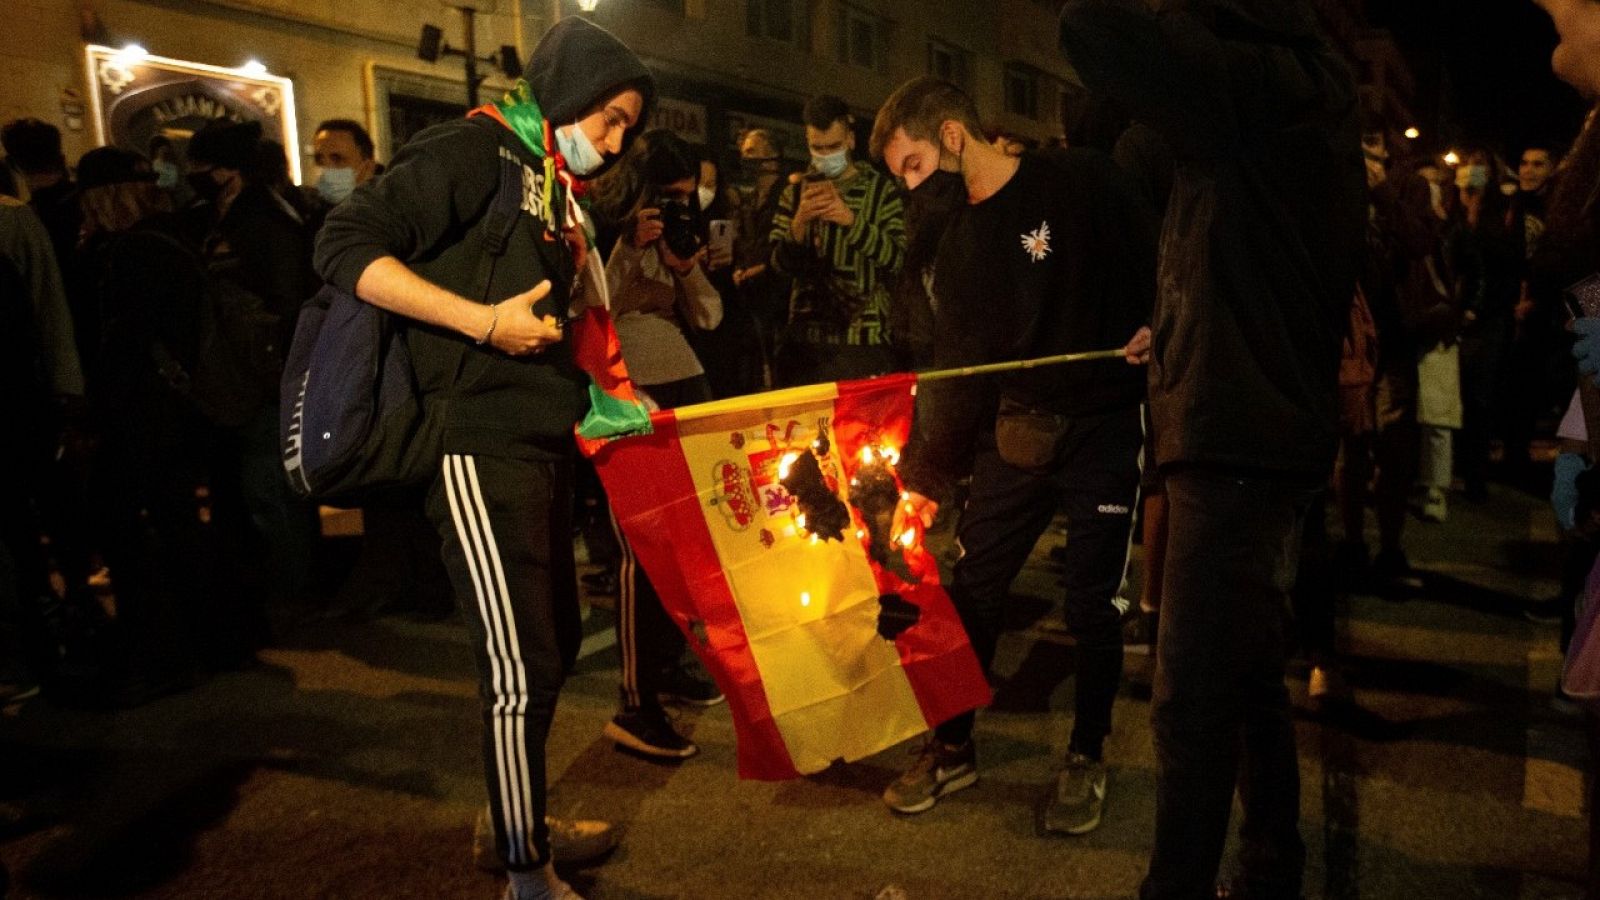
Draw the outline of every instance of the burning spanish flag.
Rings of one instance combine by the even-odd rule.
[[[622,527],[669,612],[728,698],[737,731],[740,777],[775,780],[821,771],[837,760],[859,760],[990,700],[989,688],[918,530],[892,534],[893,511],[902,494],[893,468],[910,431],[916,377],[899,375],[863,381],[810,386],[653,413],[650,433],[599,444],[587,441]]]

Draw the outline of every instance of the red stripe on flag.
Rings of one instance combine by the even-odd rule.
[[[903,670],[930,727],[990,702],[991,692],[948,594],[940,583],[937,562],[920,544],[903,554],[912,572],[923,580],[913,585],[875,563],[872,568],[881,594],[896,594],[921,610],[917,623],[901,632],[894,640]],[[847,478],[853,478],[860,466],[862,447],[903,449],[910,433],[913,404],[909,398],[917,381],[915,375],[901,374],[860,381],[839,382],[835,409],[834,432]]]
[[[690,643],[728,699],[737,734],[739,774],[742,779],[786,780],[799,776],[769,706],[762,677],[718,553],[707,528],[699,494],[681,448],[678,425],[671,410],[652,415],[653,434],[609,443],[595,459],[613,508],[667,612],[688,637]],[[715,652],[700,644],[692,626],[698,620]],[[621,477],[629,474],[649,473],[649,478]]]

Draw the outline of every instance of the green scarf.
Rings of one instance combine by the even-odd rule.
[[[544,159],[547,154],[545,143],[545,117],[526,79],[519,79],[511,90],[497,103],[492,104],[505,122],[524,144],[537,158]]]

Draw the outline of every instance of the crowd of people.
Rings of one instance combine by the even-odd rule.
[[[650,759],[683,760],[699,749],[675,729],[663,703],[717,704],[723,696],[696,668],[570,437],[590,401],[567,328],[584,305],[608,304],[635,387],[657,409],[788,386],[1122,347],[1124,358],[929,385],[901,464],[907,521],[960,505],[949,590],[982,665],[993,663],[1009,586],[1056,515],[1065,516],[1063,614],[1078,648],[1072,741],[1045,799],[1044,827],[1075,836],[1097,828],[1108,800],[1106,744],[1127,643],[1154,647],[1158,814],[1144,898],[1212,897],[1235,790],[1245,801],[1237,898],[1298,898],[1305,859],[1285,661],[1297,648],[1310,662],[1313,699],[1340,692],[1334,604],[1341,591],[1407,596],[1423,587],[1404,550],[1407,525],[1445,521],[1452,501],[1483,502],[1490,481],[1543,490],[1551,470],[1537,450],[1564,438],[1553,492],[1568,551],[1561,594],[1529,609],[1560,621],[1564,650],[1598,548],[1585,479],[1590,453],[1568,323],[1577,315],[1580,359],[1600,368],[1599,310],[1571,310],[1568,290],[1599,267],[1600,126],[1591,118],[1573,144],[1419,152],[1362,103],[1308,3],[1202,2],[1228,14],[1154,13],[1139,0],[1072,0],[1062,14],[1061,47],[1096,99],[1095,120],[1046,148],[989,127],[961,88],[931,77],[901,85],[866,127],[837,96],[804,105],[804,149],[760,128],[739,136],[737,161],[648,125],[657,90],[649,70],[611,34],[578,17],[552,28],[507,98],[413,136],[384,168],[359,122],[331,119],[314,130],[315,186],[290,184],[284,151],[253,124],[218,120],[181,142],[93,149],[69,167],[53,125],[21,118],[0,129],[0,252],[7,397],[16,439],[6,442],[0,677],[8,704],[44,690],[61,703],[131,706],[243,663],[311,606],[318,559],[318,509],[285,479],[279,443],[281,368],[302,304],[327,283],[401,320],[423,404],[442,434],[432,479],[367,499],[362,559],[327,613],[462,612],[481,681],[487,802],[474,855],[508,874],[507,898],[576,897],[548,864],[609,850],[610,826],[545,816],[544,741],[580,635],[574,535],[598,567],[581,586],[618,597],[619,707],[603,734]],[[980,722],[970,713],[940,724],[882,798],[898,814],[921,814],[978,780]],[[492,208],[508,179],[519,179],[522,226],[494,235]],[[1142,521],[1143,593],[1129,597],[1130,550]],[[1577,0],[1545,0],[1567,38]],[[1367,545],[1367,508],[1375,510],[1377,551]]]

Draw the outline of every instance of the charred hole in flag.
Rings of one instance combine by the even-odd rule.
[[[903,599],[898,593],[888,593],[879,596],[880,609],[877,626],[877,631],[880,636],[891,642],[895,640],[904,632],[918,623],[921,612],[919,607]]]
[[[793,497],[804,520],[806,530],[824,540],[843,540],[845,529],[851,525],[851,515],[848,507],[829,487],[819,464],[818,454],[825,455],[828,451],[827,438],[819,438],[816,447],[800,453],[780,482],[784,489]]]

